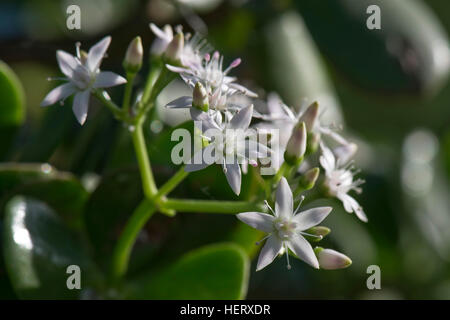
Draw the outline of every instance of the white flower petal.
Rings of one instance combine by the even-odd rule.
[[[193,164],[195,163],[187,164],[185,165],[185,169],[183,169],[187,172],[193,172],[202,170],[210,165],[204,162],[200,164]]]
[[[315,226],[323,221],[328,215],[332,211],[332,207],[319,207],[306,210],[295,215],[293,219],[297,224],[298,230],[303,231]]]
[[[205,168],[214,163],[214,162],[209,163],[209,162],[204,160],[208,159],[203,155],[208,154],[212,154],[213,149],[215,148],[215,144],[210,144],[201,150],[197,151],[193,157],[191,158],[189,163],[185,165],[185,171],[188,172],[192,172],[201,170]]]
[[[190,113],[192,120],[196,121],[201,123],[201,128],[199,128],[203,133],[208,130],[213,129],[217,130],[222,131],[221,129],[215,121],[211,118],[207,112],[204,112],[195,108],[190,108]],[[198,125],[198,123],[195,124]]]
[[[228,182],[230,186],[236,195],[240,195],[241,185],[241,172],[240,167],[238,163],[233,163],[231,164],[225,164],[226,168],[226,170],[225,174]]]
[[[239,213],[237,216],[238,219],[250,226],[256,229],[269,233],[273,231],[273,226],[274,216],[265,213],[255,212],[246,212],[242,213]]]
[[[326,135],[327,135],[338,143],[341,144],[348,144],[349,142],[339,134],[332,130],[328,128],[324,127],[320,127],[319,130],[322,133]]]
[[[191,71],[190,69],[174,66],[167,64],[166,65],[167,69],[168,69],[173,72],[176,73],[191,73]]]
[[[91,72],[95,72],[99,67],[104,56],[109,46],[111,41],[111,37],[107,36],[89,49],[86,65]]]
[[[359,219],[364,222],[368,222],[368,219],[362,208],[359,204],[354,198],[349,195],[345,193],[339,193],[338,195],[337,193],[337,198],[341,200],[343,204],[346,211],[350,213],[354,212]]]
[[[253,113],[253,105],[244,108],[239,111],[231,120],[229,126],[229,128],[234,129],[239,129],[246,130],[248,127],[251,121]]]
[[[277,188],[276,195],[275,212],[278,217],[290,217],[293,213],[293,197],[292,192],[288,183],[285,177],[282,177]]]
[[[75,115],[80,124],[83,125],[86,120],[87,116],[89,100],[90,93],[87,89],[86,91],[78,92],[74,97],[73,104],[72,108]]]
[[[171,27],[169,26],[164,28],[164,30],[163,30],[158,27],[153,23],[150,23],[150,28],[151,30],[157,37],[169,42],[172,40],[173,36],[173,32]]]
[[[94,88],[106,88],[115,86],[123,84],[127,82],[127,80],[121,76],[115,73],[108,71],[104,72],[100,72],[96,77],[96,79],[93,85]]]
[[[80,63],[78,61],[74,56],[64,51],[60,50],[58,50],[56,54],[58,64],[63,74],[67,76],[68,78],[72,78],[74,71]]]
[[[313,249],[310,244],[303,236],[297,234],[292,236],[288,242],[288,248],[294,252],[296,256],[313,267],[319,270],[319,263]]]
[[[55,88],[47,94],[47,95],[41,103],[42,108],[43,107],[51,105],[57,102],[58,101],[63,100],[74,93],[75,93],[76,90],[74,86],[70,83],[66,83]]]
[[[336,161],[334,156],[331,150],[322,143],[320,143],[320,146],[322,151],[322,155],[319,160],[322,166],[325,170],[325,171],[329,172],[334,170],[336,166]]]
[[[170,102],[165,106],[168,108],[190,108],[192,105],[193,98],[189,96],[183,96],[181,97],[176,99]]]
[[[260,253],[257,264],[257,268],[256,271],[259,271],[268,265],[273,262],[273,261],[280,251],[282,247],[282,243],[278,238],[274,236],[270,236],[266,241],[266,242]]]
[[[341,145],[337,147],[333,150],[333,152],[339,160],[340,165],[348,163],[350,159],[354,156],[358,148],[358,146],[354,143],[349,143],[347,144]]]
[[[232,89],[234,89],[240,92],[249,97],[256,98],[258,97],[258,94],[254,92],[239,84],[235,83],[228,83],[227,86]]]

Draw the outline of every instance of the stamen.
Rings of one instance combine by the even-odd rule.
[[[55,81],[55,80],[59,81],[64,80],[62,81],[67,80],[67,78],[61,77],[49,77],[48,76],[47,81]]]
[[[257,165],[257,161],[253,160],[249,160],[249,164],[254,167],[257,167],[258,163]]]
[[[271,236],[273,234],[269,233],[271,234],[268,234],[260,240],[256,242],[255,241],[255,245],[259,245],[265,240]]]
[[[232,62],[225,70],[223,73],[226,74],[232,69],[236,67],[241,63],[241,59],[239,58],[238,58],[233,61]]]
[[[323,236],[321,235],[316,235],[304,232],[301,231],[300,234],[312,237],[317,238],[321,240],[323,239]]]
[[[287,245],[287,242],[284,242],[285,249],[286,253],[287,261],[287,269],[290,270],[291,268],[291,267],[289,259],[289,253]]]
[[[81,60],[81,54],[80,50],[81,44],[80,42],[76,42],[75,44],[76,48],[76,54],[79,60],[80,58]]]
[[[177,25],[176,27],[175,25],[175,30],[177,33],[181,33],[183,28],[182,25]]]
[[[275,212],[274,211],[267,201],[268,200],[264,200],[265,205],[268,207],[271,212],[275,215]]]
[[[298,211],[302,203],[305,198],[306,197],[302,195],[300,198],[300,200],[298,205],[295,211],[294,210],[294,215],[297,214]]]

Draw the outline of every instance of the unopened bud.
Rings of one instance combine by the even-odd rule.
[[[315,247],[314,251],[318,259],[320,268],[327,270],[332,270],[346,268],[352,264],[352,260],[345,255],[341,253],[331,249],[326,249],[319,247]]]
[[[306,155],[310,155],[315,153],[318,149],[321,137],[320,133],[315,132],[312,132],[308,133],[306,152]]]
[[[300,118],[299,121],[301,121],[305,122],[306,128],[308,132],[312,132],[319,114],[319,106],[317,101],[315,101],[309,106]]]
[[[318,166],[307,171],[300,177],[299,182],[297,189],[301,189],[303,191],[309,190],[313,188],[318,177],[320,172],[320,168],[319,170]]]
[[[208,94],[206,90],[203,85],[199,82],[197,82],[193,91],[193,99],[192,106],[200,110],[205,112],[208,111],[209,107],[209,103]]]
[[[131,41],[127,49],[123,63],[123,66],[127,72],[132,73],[137,73],[140,69],[142,65],[143,55],[143,48],[141,38],[138,36]]]
[[[169,44],[165,52],[165,56],[168,60],[170,63],[179,64],[180,60],[181,54],[184,48],[184,36],[182,32],[178,32],[173,38],[171,42]]]
[[[317,242],[321,240],[331,232],[331,229],[327,227],[323,226],[316,226],[306,230],[304,236],[310,241]]]
[[[288,164],[293,165],[298,165],[302,160],[306,150],[307,135],[306,131],[306,127],[304,122],[300,122],[293,128],[291,136],[288,141],[284,155],[285,160]]]

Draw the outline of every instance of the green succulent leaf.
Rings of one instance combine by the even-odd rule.
[[[19,194],[35,198],[45,202],[63,216],[66,221],[76,224],[80,222],[81,213],[88,196],[88,193],[79,181],[72,174],[55,170],[54,168],[47,164],[20,164],[6,163],[0,165],[0,198],[1,212],[7,200],[13,196]]]
[[[25,115],[24,98],[24,92],[21,83],[13,71],[4,62],[0,61],[0,127],[9,126],[14,126],[22,124]]]
[[[5,263],[11,282],[16,293],[20,298],[29,299],[74,299],[80,296],[81,291],[76,289],[69,290],[67,286],[67,280],[70,275],[66,272],[69,265],[78,265],[81,270],[81,289],[86,288],[96,274],[78,238],[65,226],[60,218],[45,204],[36,200],[19,196],[12,199],[7,205],[3,234],[3,248]]]
[[[203,300],[210,299],[241,299],[245,298],[248,282],[249,267],[250,263],[246,253],[237,245],[224,243],[206,246],[192,251],[186,254],[173,264],[165,269],[153,272],[146,277],[141,277],[129,287],[127,297],[134,299],[199,299]]]
[[[25,115],[25,101],[23,88],[19,80],[13,71],[4,62],[0,61],[0,158],[4,156],[9,150],[9,148],[19,126],[23,123]]]

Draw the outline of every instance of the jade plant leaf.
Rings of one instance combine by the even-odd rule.
[[[63,223],[56,213],[45,204],[36,200],[19,196],[8,202],[4,221],[3,244],[3,250],[6,268],[11,282],[16,293],[20,298],[29,299],[71,299],[78,298],[81,291],[75,289],[69,290],[67,286],[67,280],[70,275],[66,271],[69,266],[76,265],[81,268],[81,289],[86,288],[96,273],[86,254],[80,241]]]
[[[19,194],[36,198],[47,203],[67,220],[72,223],[77,223],[81,215],[88,193],[76,177],[69,173],[56,170],[48,164],[18,164],[6,163],[0,165],[0,211],[1,213],[7,200],[13,196]]]
[[[19,80],[15,74],[4,62],[0,61],[0,147],[0,158],[2,158],[8,151],[18,128],[23,122],[25,114],[25,110],[24,101],[25,101],[23,88]]]
[[[22,86],[19,80],[15,74],[4,62],[0,61],[0,127],[13,125],[13,126],[21,124],[25,116],[24,101],[24,94]]]
[[[126,291],[128,291],[127,298],[136,299],[199,299],[203,300],[210,299],[241,299],[245,298],[248,282],[249,267],[250,263],[246,253],[238,246],[234,244],[219,244],[209,245],[189,252],[183,256],[173,264],[164,269],[150,273],[148,276],[141,277],[131,284]]]

